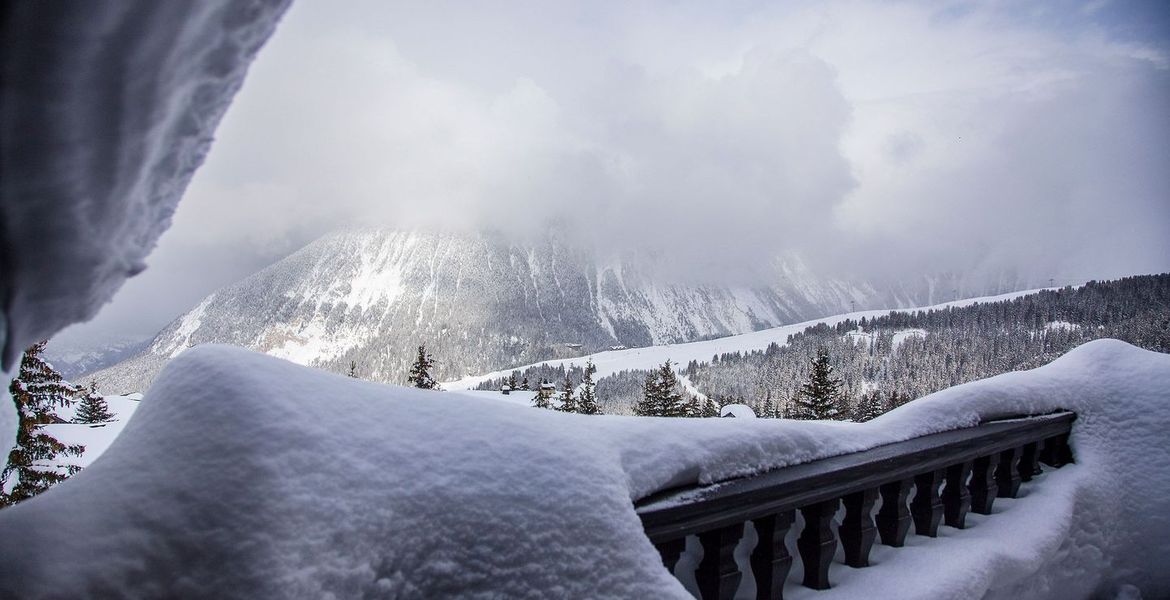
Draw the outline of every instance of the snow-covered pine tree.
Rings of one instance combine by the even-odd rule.
[[[348,371],[347,376],[351,378],[357,378],[356,372],[357,366],[356,361],[351,360]]]
[[[517,372],[513,371],[507,380],[507,384],[511,390],[515,390],[519,389],[518,385],[517,376]]]
[[[830,364],[828,351],[821,347],[812,361],[812,371],[807,382],[802,386],[796,398],[795,414],[793,418],[811,420],[835,419],[839,414],[838,404],[840,399],[840,389],[843,384],[840,379],[833,377],[833,368]]]
[[[527,391],[531,390],[530,384],[528,379],[526,375],[523,379],[519,389]]]
[[[79,403],[74,421],[78,423],[89,424],[105,423],[113,420],[114,415],[109,412],[109,408],[102,395],[98,393],[96,380],[91,380],[88,389],[84,393]]]
[[[701,417],[719,417],[720,409],[713,399],[712,400],[709,396],[703,404],[702,413]]]
[[[65,381],[41,356],[46,342],[40,342],[27,349],[22,358],[17,378],[12,381],[9,389],[19,415],[16,445],[9,454],[7,463],[0,475],[0,505],[11,505],[36,495],[80,470],[78,466],[56,464],[54,460],[67,456],[80,456],[85,446],[63,444],[43,430],[42,425],[61,421],[53,412],[56,408],[67,406],[81,390]]]
[[[573,392],[573,384],[567,372],[562,382],[562,390],[559,399],[561,404],[558,410],[565,412],[578,412],[578,404]]]
[[[680,390],[680,386],[671,362],[668,358],[658,369],[658,383],[660,410],[661,416],[687,416],[687,409],[685,401]]]
[[[643,393],[642,398],[634,408],[634,413],[639,416],[664,416],[662,413],[662,393],[657,371],[649,371],[646,376],[643,386]]]
[[[768,391],[765,401],[758,416],[761,418],[777,418],[777,412],[775,404],[772,399],[771,392]]]
[[[885,412],[884,403],[880,390],[872,390],[861,397],[856,408],[853,419],[857,422],[865,422],[873,419]]]
[[[579,395],[577,406],[579,414],[600,414],[601,412],[596,400],[595,383],[592,376],[596,373],[596,368],[593,362],[589,360],[586,365],[582,381],[581,391]]]
[[[433,377],[431,371],[434,366],[434,361],[430,354],[426,351],[425,344],[418,347],[417,357],[411,367],[407,381],[412,386],[422,389],[437,389],[439,386],[437,381]]]

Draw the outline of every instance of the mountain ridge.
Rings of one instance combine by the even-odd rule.
[[[618,258],[599,259],[595,253],[546,233],[521,244],[500,233],[409,232],[356,227],[329,234],[248,277],[217,290],[161,331],[141,354],[92,375],[109,390],[133,391],[143,390],[167,361],[189,346],[205,343],[233,344],[335,372],[347,372],[352,360],[363,378],[398,384],[403,380],[413,348],[424,342],[438,358],[438,376],[450,379],[550,359],[570,357],[618,345],[632,347],[684,342],[737,334],[860,309],[923,306],[970,295],[988,295],[1029,287],[1016,278],[972,287],[956,275],[925,276],[885,285],[858,278],[834,278],[815,274],[795,255],[761,260],[764,281],[758,286],[669,283],[656,279],[653,262]]]

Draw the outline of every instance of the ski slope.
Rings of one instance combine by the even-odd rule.
[[[821,322],[833,326],[848,319],[859,320],[863,317],[869,319],[885,316],[892,312],[912,312],[948,308],[959,308],[975,304],[1007,301],[1046,290],[1056,290],[1062,288],[1040,288],[996,295],[966,299],[916,308],[863,310],[732,336],[695,342],[600,352],[584,356],[540,362],[468,377],[441,384],[445,390],[469,390],[487,380],[505,377],[512,372],[544,364],[552,367],[577,365],[582,366],[591,358],[597,368],[596,379],[625,370],[648,370],[658,366],[668,359],[677,364],[685,364],[691,360],[708,361],[716,354],[739,352],[762,351],[772,343],[785,345],[789,337]]]

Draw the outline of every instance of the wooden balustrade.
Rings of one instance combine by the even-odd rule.
[[[970,428],[941,433],[794,466],[714,486],[667,490],[638,502],[636,508],[649,538],[659,550],[665,566],[674,572],[688,535],[697,535],[703,554],[695,573],[701,599],[732,599],[744,577],[733,555],[750,521],[758,539],[748,561],[759,599],[779,599],[794,560],[785,539],[799,512],[805,523],[795,543],[804,571],[803,585],[815,589],[829,589],[832,560],[840,542],[847,567],[866,568],[874,541],[893,547],[902,547],[912,526],[915,534],[936,537],[940,523],[963,530],[968,512],[989,515],[996,498],[1015,498],[1021,485],[1041,472],[1041,462],[1056,468],[1072,462],[1069,435],[1075,414],[1063,413],[992,422]],[[839,527],[834,522],[841,507],[844,511]],[[872,510],[880,498],[881,506],[875,517]]]

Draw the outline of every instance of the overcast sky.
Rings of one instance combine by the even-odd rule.
[[[130,282],[87,330],[153,333],[216,288],[246,275],[330,230],[354,221],[400,227],[488,227],[530,231],[551,220],[604,248],[649,248],[679,255],[704,277],[768,253],[797,251],[819,269],[913,273],[926,269],[1017,268],[1040,277],[1068,280],[1170,270],[1170,3],[1161,1],[1023,2],[488,2],[476,3],[297,0],[253,67],[146,272]]]

